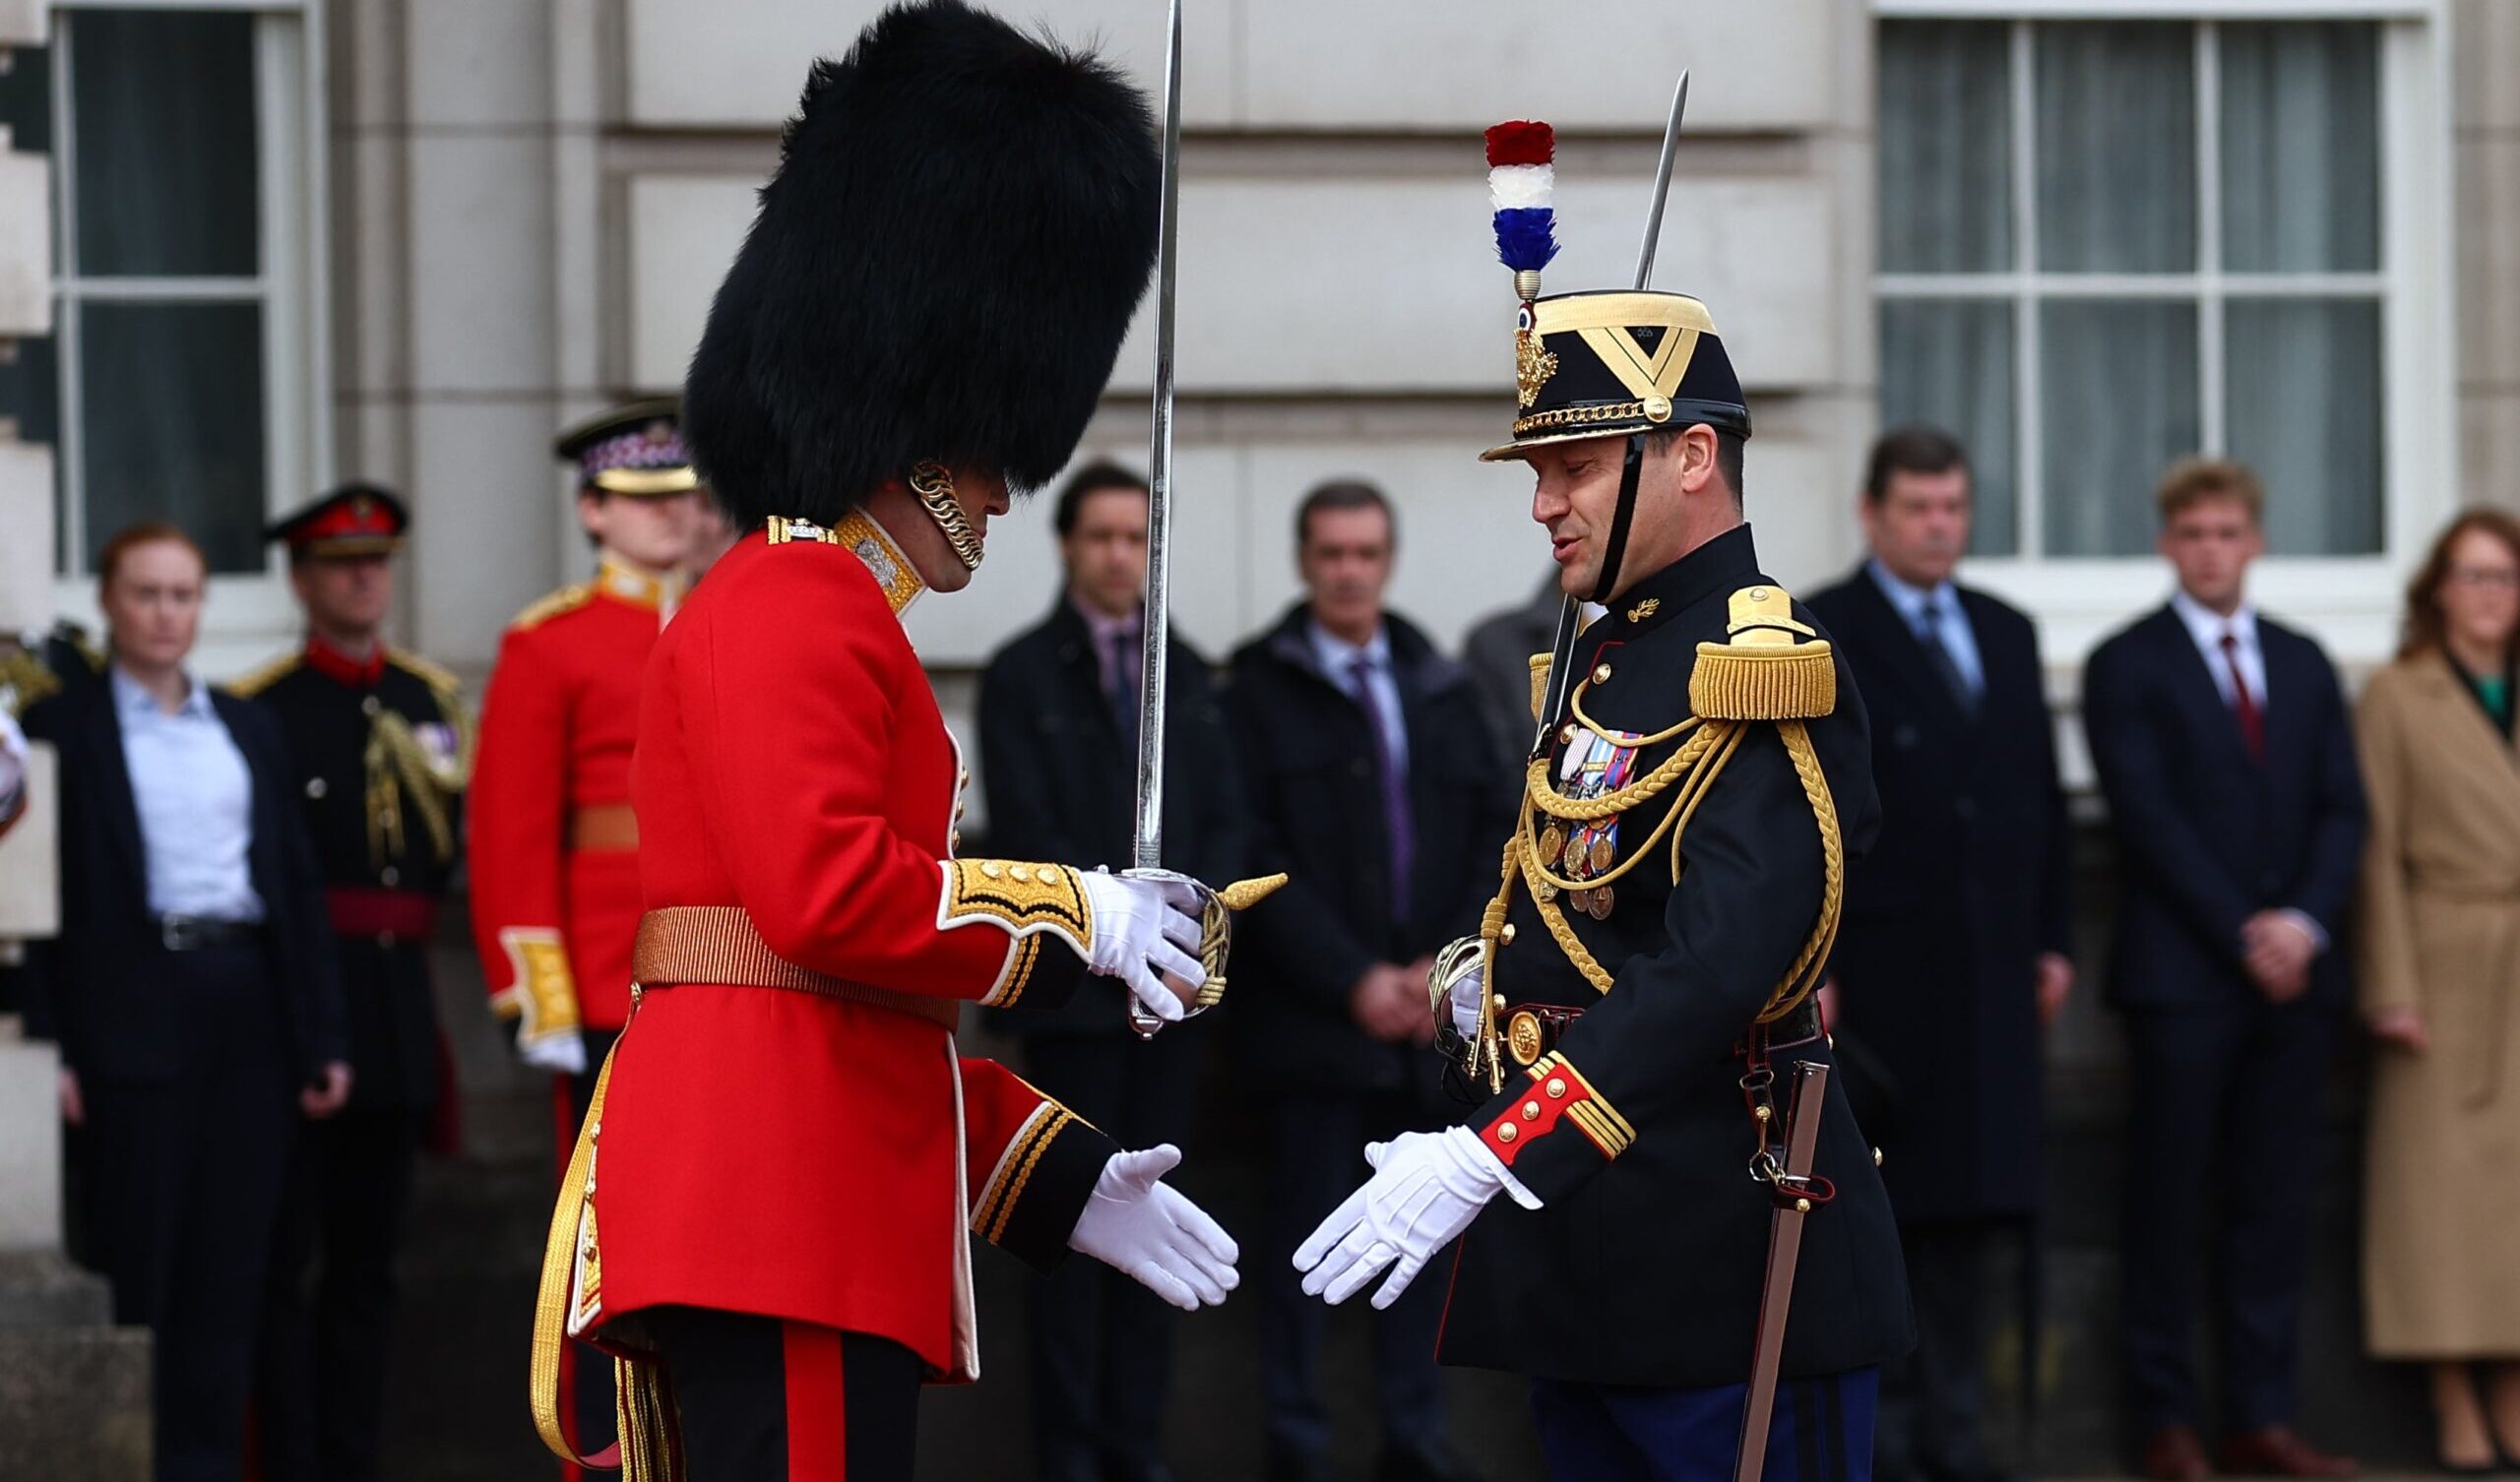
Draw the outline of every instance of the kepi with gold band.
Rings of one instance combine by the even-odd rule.
[[[693,491],[701,485],[680,428],[680,407],[675,398],[642,400],[614,407],[565,431],[553,442],[555,457],[576,468],[581,489],[635,498],[664,497]]]

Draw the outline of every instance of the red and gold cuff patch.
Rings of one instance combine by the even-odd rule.
[[[1528,1073],[1531,1083],[1522,1100],[1511,1102],[1480,1133],[1482,1142],[1509,1167],[1522,1148],[1557,1130],[1561,1123],[1571,1125],[1595,1144],[1606,1158],[1616,1158],[1634,1140],[1634,1128],[1559,1054],[1551,1052],[1533,1064]]]

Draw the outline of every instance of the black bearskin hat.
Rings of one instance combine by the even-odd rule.
[[[1068,461],[1104,386],[1157,252],[1161,158],[1147,99],[1102,58],[1031,36],[957,0],[926,0],[886,10],[840,60],[816,62],[746,241],[718,292],[684,388],[684,427],[705,479],[736,523],[788,515],[827,525],[921,461],[999,471],[1018,490],[1042,485]]]

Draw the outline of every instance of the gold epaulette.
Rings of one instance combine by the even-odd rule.
[[[1781,587],[1761,585],[1738,589],[1730,596],[1727,643],[1700,643],[1689,685],[1690,704],[1695,714],[1713,720],[1788,720],[1822,717],[1834,711],[1836,695],[1834,659],[1830,644],[1794,616],[1791,595]]]
[[[21,716],[37,702],[59,692],[62,687],[60,678],[49,669],[35,652],[21,648],[0,655],[0,691],[8,695],[7,711],[14,716]]]
[[[593,583],[580,582],[568,585],[540,598],[518,613],[508,626],[511,631],[530,629],[585,605],[596,594]]]
[[[297,649],[275,657],[262,665],[228,682],[222,687],[230,694],[243,699],[253,699],[276,682],[300,666],[303,660],[303,649]]]
[[[1553,661],[1552,653],[1543,652],[1531,654],[1528,661],[1530,674],[1530,708],[1533,719],[1536,723],[1544,718],[1541,712],[1544,704]]]
[[[416,653],[390,647],[386,650],[387,662],[402,668],[419,678],[444,702],[452,700],[461,693],[461,683],[454,672]]]

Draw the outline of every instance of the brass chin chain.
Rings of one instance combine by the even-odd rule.
[[[971,527],[955,490],[951,471],[940,463],[928,460],[915,465],[910,474],[910,486],[950,544],[956,556],[968,570],[976,570],[983,558],[982,540]]]

